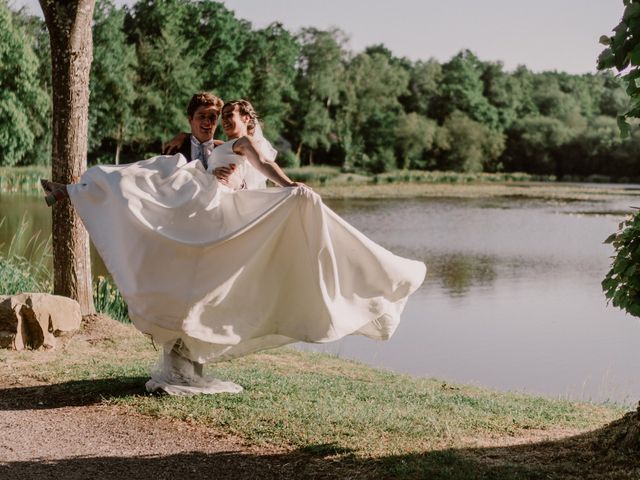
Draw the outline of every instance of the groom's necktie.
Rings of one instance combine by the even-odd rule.
[[[193,136],[191,136],[192,147],[195,147],[195,155],[194,159],[199,159],[202,163],[206,170],[208,166],[208,159],[214,147],[214,143],[213,140],[201,143]]]

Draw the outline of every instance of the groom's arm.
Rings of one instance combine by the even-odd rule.
[[[180,149],[185,141],[189,138],[190,134],[185,132],[180,132],[172,138],[169,142],[164,145],[162,152],[165,155],[171,155],[177,153]]]

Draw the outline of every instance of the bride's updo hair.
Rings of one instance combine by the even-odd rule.
[[[235,108],[237,105],[239,114],[249,116],[249,120],[247,124],[247,132],[249,135],[253,135],[258,121],[258,117],[252,104],[246,100],[240,99],[226,102],[222,108],[222,112]]]

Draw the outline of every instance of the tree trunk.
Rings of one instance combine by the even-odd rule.
[[[50,38],[52,65],[53,110],[52,175],[53,181],[67,184],[77,182],[87,166],[87,147],[89,84],[90,69],[92,58],[92,37],[91,28],[95,0],[40,0]],[[95,313],[92,296],[92,286],[89,241],[88,235],[70,202],[61,202],[53,206],[52,223],[54,282],[54,293],[75,299],[79,302],[83,316]]]
[[[123,126],[119,124],[118,131],[118,135],[116,140],[115,165],[119,165],[120,161],[120,156],[121,148],[123,141]]]
[[[297,149],[296,154],[298,165],[301,165],[301,153],[303,145],[303,144],[304,143],[300,142]]]

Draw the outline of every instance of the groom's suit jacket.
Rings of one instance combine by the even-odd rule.
[[[188,139],[183,142],[181,147],[180,148],[177,153],[182,153],[180,154],[184,155],[188,162],[192,160],[191,155],[191,143],[190,136]]]
[[[191,135],[188,139],[183,142],[180,148],[177,153],[181,153],[187,160],[189,162],[193,160],[192,155]],[[206,165],[205,168],[206,170]]]

